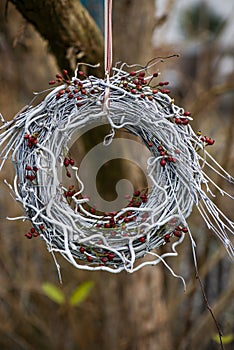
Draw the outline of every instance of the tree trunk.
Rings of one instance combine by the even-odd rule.
[[[155,5],[155,0],[149,0],[145,1],[139,0],[113,0],[113,38],[114,62],[122,61],[131,64],[137,64],[146,65],[147,61],[153,58],[153,53],[152,38],[156,23],[155,16],[156,12]]]

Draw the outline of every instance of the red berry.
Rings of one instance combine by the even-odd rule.
[[[36,172],[38,171],[38,168],[35,166],[33,166],[33,171]]]
[[[87,260],[90,262],[94,261],[93,260],[92,256],[87,256]]]
[[[190,112],[186,111],[184,112],[184,116],[190,116],[192,114]]]
[[[109,260],[105,257],[102,257],[101,260],[104,264],[105,263]]]
[[[154,72],[153,75],[153,77],[158,77],[159,73],[158,75],[158,72]]]
[[[32,233],[36,232],[35,231],[35,228],[31,228],[30,231]]]
[[[35,177],[34,175],[30,175],[29,178],[30,181],[32,181],[36,178]]]
[[[177,124],[181,124],[182,123],[181,119],[177,117],[176,119],[175,117],[175,123]]]
[[[183,231],[185,233],[189,232],[187,231],[189,230],[185,227],[184,227],[180,230]]]
[[[137,197],[138,196],[140,195],[140,191],[136,191],[132,194]]]
[[[70,162],[71,161],[67,158],[65,158],[64,161],[64,166],[67,167],[69,166]]]
[[[209,145],[213,145],[215,141],[216,140],[214,140],[210,138],[206,138],[205,140],[208,146]]]
[[[111,225],[115,224],[115,221],[113,217],[111,217],[109,221],[109,222]]]
[[[32,234],[29,232],[25,234],[25,238],[26,236],[29,240],[30,239],[32,238]]]
[[[70,159],[69,162],[71,166],[74,166],[75,162],[73,159]]]
[[[108,260],[113,260],[115,255],[113,254],[115,253],[108,253],[107,256]]]
[[[95,209],[94,208],[90,208],[90,210],[89,210],[91,214],[95,214]]]
[[[152,147],[153,146],[153,142],[151,141],[149,141],[148,144],[149,147]]]
[[[30,135],[29,134],[25,134],[24,137],[24,139],[29,139]]]
[[[181,122],[183,125],[187,125],[189,122],[189,120],[184,118],[184,119],[181,120]]]
[[[56,74],[56,78],[61,79],[62,79],[62,78],[61,74]]]
[[[128,74],[131,76],[135,76],[136,74],[136,72],[134,71],[132,71]]]
[[[164,86],[164,82],[159,82],[158,85],[160,86]]]
[[[163,151],[164,150],[162,146],[160,144],[157,148],[159,152]]]
[[[174,236],[178,237],[179,239],[181,236],[181,232],[178,230],[174,230],[176,231],[173,231]]]
[[[143,92],[140,96],[141,98],[145,98],[145,94]]]
[[[166,160],[164,158],[160,160],[160,164],[163,168],[166,164]]]
[[[81,76],[84,76],[85,75],[84,72],[80,71],[77,73]]]
[[[139,242],[144,243],[146,239],[144,238],[146,237],[139,237],[138,240]]]
[[[55,80],[50,80],[49,83],[49,85],[53,85],[57,83],[56,82]]]
[[[158,93],[158,90],[157,89],[153,89],[152,92],[154,94]]]
[[[64,76],[67,76],[68,74],[68,72],[65,68],[62,72]]]
[[[145,75],[145,71],[144,73],[143,71],[139,73],[139,77],[144,77]]]
[[[71,175],[71,174],[68,170],[66,173],[67,177],[69,177],[70,179]]]
[[[80,249],[79,249],[82,254],[85,252],[85,248],[81,246]]]
[[[44,225],[39,225],[40,230],[43,230],[44,229]]]
[[[31,166],[29,165],[28,165],[24,168],[28,171],[32,170],[31,169]]]

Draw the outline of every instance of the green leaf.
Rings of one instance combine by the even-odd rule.
[[[89,294],[94,285],[94,282],[92,281],[87,281],[85,282],[84,282],[75,289],[72,294],[69,300],[70,305],[73,306],[77,306],[85,300]]]
[[[65,301],[65,297],[62,291],[57,287],[54,284],[50,283],[43,283],[42,285],[42,289],[47,297],[51,298],[50,299],[58,304],[63,304]]]
[[[223,344],[227,344],[231,343],[234,339],[234,334],[229,334],[222,336],[222,340]],[[217,332],[216,334],[214,334],[212,338],[216,343],[220,344],[220,340],[219,335]]]

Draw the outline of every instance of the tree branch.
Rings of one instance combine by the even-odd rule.
[[[57,59],[58,66],[62,69],[65,68],[72,72],[76,67],[77,62],[81,62],[85,63],[94,64],[100,63],[100,68],[93,70],[89,68],[88,74],[103,75],[103,38],[99,29],[90,15],[81,4],[79,0],[30,0],[10,0],[26,20],[31,23],[48,43],[51,51]]]

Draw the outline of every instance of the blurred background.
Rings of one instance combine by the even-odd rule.
[[[14,200],[4,180],[12,181],[14,172],[9,161],[0,176],[0,348],[18,350],[44,349],[95,350],[172,350],[176,348],[180,350],[207,350],[220,349],[218,331],[206,307],[195,273],[189,238],[179,248],[179,257],[167,260],[175,271],[185,277],[187,285],[186,294],[179,280],[171,276],[164,266],[148,267],[132,275],[122,273],[117,276],[104,273],[78,271],[58,255],[57,259],[61,267],[63,285],[59,283],[56,266],[43,241],[39,239],[29,240],[23,236],[31,228],[28,222],[8,221],[4,218],[22,215],[22,209]],[[192,127],[217,140],[210,151],[229,173],[234,174],[234,45],[233,41],[234,27],[233,23],[234,5],[233,0],[214,1],[202,0],[114,0],[113,24],[114,34],[114,61],[145,64],[153,57],[180,54],[179,58],[166,59],[158,65],[162,80],[170,82],[171,96],[175,97],[175,103],[190,111],[194,119]],[[67,67],[59,67],[48,43],[10,2],[1,0],[0,5],[0,112],[8,121],[31,100],[33,91],[45,90],[56,73]],[[208,230],[195,208],[189,222],[197,247],[198,268],[210,304],[224,334],[223,341],[227,350],[234,349],[234,286],[233,267],[230,260],[221,244],[212,232]],[[82,3],[103,31],[103,1],[83,1]],[[234,206],[232,201],[217,194],[215,201],[228,217],[234,219]],[[233,187],[216,178],[218,185],[233,194]]]

